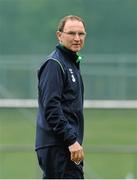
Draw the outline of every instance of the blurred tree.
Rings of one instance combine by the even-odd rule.
[[[70,0],[14,0],[0,0],[0,54],[27,54],[48,53],[53,49],[57,41],[56,40],[55,31],[57,27],[59,19],[64,16],[70,14],[75,14],[83,17],[87,23],[87,33],[88,31],[87,42],[85,48],[85,53],[137,53],[137,0]]]

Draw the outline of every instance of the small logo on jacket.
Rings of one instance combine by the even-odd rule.
[[[76,82],[76,80],[74,76],[73,72],[71,68],[69,68],[69,69],[71,76],[73,82]]]

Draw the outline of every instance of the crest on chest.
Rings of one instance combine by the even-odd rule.
[[[76,78],[75,77],[72,69],[70,67],[69,70],[71,76],[72,82],[76,82]]]

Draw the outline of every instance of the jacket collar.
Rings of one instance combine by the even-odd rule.
[[[78,64],[78,62],[79,56],[77,55],[78,54],[64,47],[63,45],[59,44],[55,47],[58,48],[60,50],[67,56],[76,64]]]

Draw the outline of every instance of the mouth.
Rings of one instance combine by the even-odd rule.
[[[80,46],[80,44],[73,44],[73,46]]]

